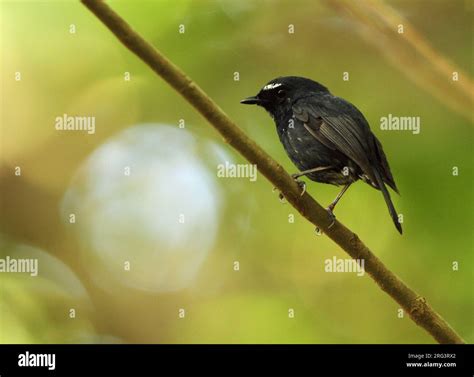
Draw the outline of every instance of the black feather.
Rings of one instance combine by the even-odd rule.
[[[348,185],[360,179],[382,192],[392,219],[398,231],[402,234],[402,229],[385,183],[398,193],[397,187],[381,144],[372,132],[366,119],[356,107],[347,101],[331,94],[326,87],[314,81],[299,77],[281,77],[271,81],[257,95],[243,102],[257,104],[265,108],[275,120],[279,137],[289,157],[301,172],[316,168],[325,168],[306,175],[314,181],[336,185]]]

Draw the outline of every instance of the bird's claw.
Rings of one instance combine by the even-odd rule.
[[[285,203],[286,201],[286,199],[284,195],[282,194],[284,193],[279,192],[279,199],[281,203]]]
[[[301,196],[303,196],[305,194],[306,190],[306,184],[304,181],[298,180],[299,175],[297,174],[291,174],[292,177],[301,189],[300,197]],[[282,203],[286,202],[285,201],[285,198],[283,194],[280,192],[279,193],[279,198]],[[272,192],[278,191],[276,187],[273,187]]]
[[[331,207],[326,208],[326,210],[328,213],[329,217],[331,221],[330,226],[329,224],[328,229],[331,229],[333,225],[334,226],[336,218]]]
[[[286,201],[286,200],[283,194],[275,187],[273,187],[272,192],[278,191],[278,193],[279,199],[281,203],[285,203]]]
[[[301,189],[302,191],[300,195],[301,196],[303,196],[305,194],[306,190],[306,184],[305,182],[298,179],[299,175],[297,174],[292,174],[291,176],[295,181]]]
[[[330,220],[331,218],[331,222],[330,225],[326,228],[330,229],[332,228],[332,227],[335,223],[336,217],[330,207],[329,206],[326,210],[328,213]],[[316,235],[320,236],[323,234],[322,230],[318,227],[316,227],[315,230]]]

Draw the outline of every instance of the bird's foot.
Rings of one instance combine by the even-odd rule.
[[[272,192],[278,191],[278,196],[281,203],[286,203],[286,200],[282,192],[281,192],[275,187],[273,187]]]
[[[300,196],[303,196],[306,191],[306,184],[305,182],[298,179],[301,175],[296,173],[297,174],[292,174],[291,176],[299,186],[301,189],[302,190]]]
[[[325,210],[328,212],[329,217],[331,221],[330,226],[329,224],[328,229],[332,229],[330,228],[335,224],[336,216],[335,216],[331,207],[329,207]],[[322,230],[318,227],[316,227],[315,230],[316,235],[320,236],[323,234]]]
[[[297,174],[291,174],[292,177],[301,189],[300,197],[301,196],[303,196],[306,191],[306,184],[305,182],[298,179],[298,177],[301,175]],[[285,203],[286,201],[285,197],[284,197],[283,193],[279,192],[279,198],[282,203]],[[278,191],[276,187],[273,187],[272,192]]]
[[[336,217],[333,212],[333,207],[329,206],[326,210],[328,213],[329,217],[331,221],[330,225],[328,227],[329,230],[335,223]]]

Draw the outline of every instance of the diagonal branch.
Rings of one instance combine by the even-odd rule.
[[[82,0],[83,4],[101,20],[122,43],[142,60],[190,103],[223,136],[225,141],[233,147],[252,164],[256,164],[258,169],[285,197],[290,204],[310,222],[320,228],[335,242],[354,259],[364,259],[366,271],[384,291],[394,299],[410,316],[416,323],[427,331],[440,343],[465,343],[462,339],[438,313],[433,310],[426,300],[411,289],[383,264],[355,234],[338,221],[329,229],[331,221],[328,217],[326,210],[307,193],[300,197],[300,188],[285,170],[251,139],[232,121],[228,117],[206,93],[183,72],[137,33],[117,14],[106,4],[99,0]]]

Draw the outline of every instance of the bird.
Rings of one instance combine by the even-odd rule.
[[[399,194],[398,190],[381,143],[372,132],[364,115],[350,102],[334,95],[324,85],[307,78],[295,76],[277,77],[265,84],[258,94],[241,100],[241,104],[256,105],[264,108],[274,120],[278,136],[288,156],[300,172],[291,175],[302,187],[302,196],[305,191],[305,183],[298,179],[305,176],[313,181],[342,187],[341,191],[326,209],[333,220],[330,227],[334,224],[334,208],[347,190],[354,182],[361,180],[382,193],[392,220],[398,232],[402,235],[402,226],[386,185]]]

